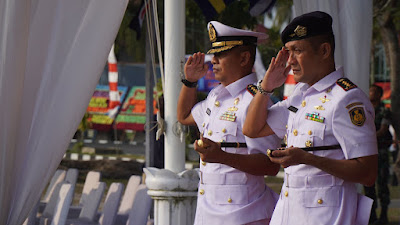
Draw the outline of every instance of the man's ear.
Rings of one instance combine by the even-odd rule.
[[[241,58],[240,63],[241,66],[246,66],[250,61],[250,52],[248,51],[244,51],[240,53]]]
[[[326,59],[330,57],[331,57],[331,46],[330,44],[325,42],[326,43],[322,43],[320,46],[320,51],[321,57],[322,59]]]

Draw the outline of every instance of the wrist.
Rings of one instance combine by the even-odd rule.
[[[196,88],[198,83],[197,81],[193,82],[190,81],[184,78],[182,78],[181,81],[186,87],[192,88]]]
[[[259,80],[257,83],[257,88],[259,92],[263,95],[270,95],[272,94],[274,90],[269,91],[269,90],[264,89],[261,84],[262,84],[262,80]]]

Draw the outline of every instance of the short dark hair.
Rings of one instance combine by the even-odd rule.
[[[333,32],[328,34],[325,34],[311,37],[304,40],[310,41],[309,42],[315,51],[317,51],[321,44],[326,43],[330,44],[331,48],[331,53],[332,57],[334,57],[335,47],[335,40]]]
[[[383,88],[381,86],[374,84],[369,88],[375,88],[380,97],[384,96],[383,95]]]
[[[256,56],[256,45],[244,45],[242,46],[237,46],[238,50],[241,52],[249,51],[250,55],[250,61],[251,65],[254,65]]]

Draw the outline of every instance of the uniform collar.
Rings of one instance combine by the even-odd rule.
[[[255,73],[252,73],[232,83],[225,87],[228,92],[234,97],[238,95],[242,90],[246,88],[248,84],[253,84],[257,82],[257,78]]]
[[[319,92],[323,91],[333,85],[339,78],[343,77],[343,67],[339,67],[338,69],[331,73],[326,76],[313,85],[312,87]]]

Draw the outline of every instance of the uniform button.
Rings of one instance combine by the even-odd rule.
[[[213,133],[210,129],[208,132],[209,137],[210,136],[212,136],[212,132]]]
[[[203,128],[205,125],[205,123],[203,123],[202,126]]]
[[[319,199],[317,200],[318,204],[322,204],[323,202],[323,200],[321,199]]]
[[[216,107],[219,107],[220,106],[220,102],[219,101],[215,101],[215,103],[214,103]]]
[[[294,136],[297,136],[298,134],[298,133],[297,129],[294,129],[293,132]]]
[[[308,140],[305,142],[305,146],[308,147],[312,147],[312,141]]]
[[[306,106],[306,101],[303,100],[301,104],[303,108],[304,107]]]
[[[288,127],[288,125],[286,125],[286,130]]]
[[[284,197],[288,197],[288,191],[285,191],[284,195],[286,196]]]
[[[226,128],[223,128],[222,131],[224,133],[226,133]]]
[[[232,203],[232,199],[230,197],[228,200],[228,203]]]
[[[204,195],[205,191],[202,189],[200,189],[199,192],[200,195]]]
[[[308,132],[309,135],[312,135],[312,131],[310,129]]]
[[[202,162],[202,164],[204,167],[207,163],[206,162]]]

